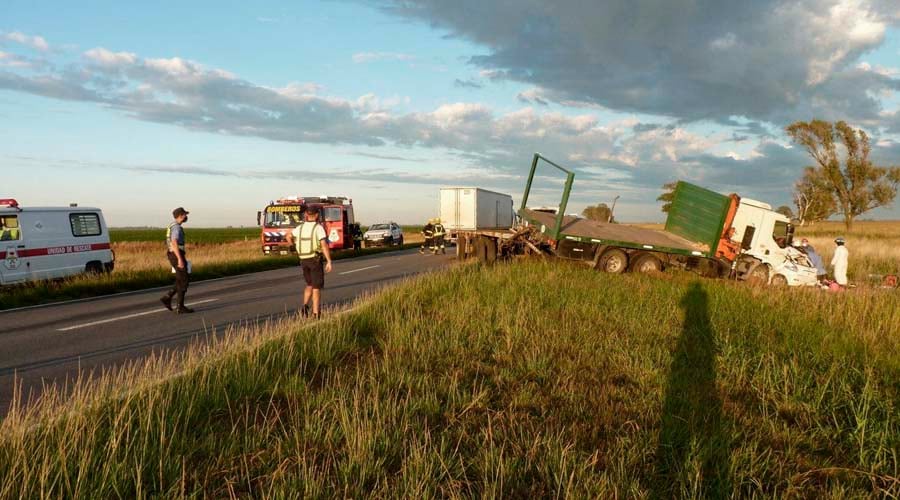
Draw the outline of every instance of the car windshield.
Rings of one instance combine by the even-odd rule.
[[[301,221],[301,217],[300,206],[292,205],[274,205],[266,208],[265,215],[265,227],[296,227]]]
[[[386,224],[374,224],[368,229],[373,230],[386,230],[390,227]]]

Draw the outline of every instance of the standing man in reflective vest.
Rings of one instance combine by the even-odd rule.
[[[441,222],[440,218],[437,218],[433,227],[434,234],[432,250],[433,254],[437,254],[439,250],[442,254],[446,254],[445,243],[445,229]]]
[[[324,274],[332,271],[332,262],[325,229],[318,222],[319,208],[314,206],[307,206],[305,213],[305,219],[288,235],[289,242],[295,246],[300,262],[306,284],[303,298],[303,302],[300,312],[303,317],[309,317],[309,304],[312,298],[312,317],[316,319],[320,318],[320,302],[321,290],[324,286]]]
[[[174,222],[168,226],[166,237],[167,247],[167,258],[175,272],[175,284],[172,290],[163,296],[160,300],[167,309],[173,310],[172,298],[177,296],[177,307],[174,311],[179,314],[195,312],[194,310],[185,306],[185,295],[189,282],[189,272],[185,249],[185,236],[182,224],[188,221],[188,212],[182,207],[178,207],[173,212]]]

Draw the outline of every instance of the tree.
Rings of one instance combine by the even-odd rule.
[[[807,223],[814,223],[828,218],[836,212],[835,200],[821,172],[814,167],[805,167],[803,176],[795,183],[792,195],[797,212],[796,216],[801,226]]]
[[[900,178],[900,167],[885,168],[874,165],[868,157],[871,150],[868,136],[862,129],[855,130],[842,120],[834,124],[821,120],[813,120],[809,122],[798,121],[787,127],[786,131],[795,142],[805,147],[808,152],[816,162],[816,175],[821,175],[822,182],[833,197],[837,213],[841,214],[848,231],[852,229],[853,222],[856,217],[873,209],[891,204],[896,196]],[[841,146],[845,156],[842,162],[840,157],[837,146]]]
[[[584,209],[582,213],[583,216],[591,220],[603,222],[615,222],[611,218],[612,214],[610,208],[605,203],[601,203],[594,206],[589,206]]]
[[[663,185],[664,192],[656,200],[664,203],[661,208],[661,212],[668,213],[669,210],[674,199],[674,193],[677,183],[678,182],[668,182]]]
[[[783,215],[789,219],[793,219],[794,215],[792,210],[789,206],[785,205],[783,205],[778,207],[775,211],[778,213]]]

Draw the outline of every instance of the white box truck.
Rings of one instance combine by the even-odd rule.
[[[446,187],[440,189],[440,215],[441,221],[447,231],[450,242],[455,242],[457,231],[469,231],[491,229],[508,229],[513,226],[515,214],[512,197],[508,195],[474,187]]]
[[[87,272],[93,273],[112,272],[114,265],[114,254],[110,247],[109,232],[100,209],[74,206],[66,207],[22,207],[13,199],[0,199],[0,285],[7,285],[29,281],[61,278]]]

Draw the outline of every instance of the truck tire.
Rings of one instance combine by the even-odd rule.
[[[767,265],[760,262],[751,266],[746,275],[746,281],[752,285],[763,286],[767,285],[769,282],[769,270]]]
[[[600,257],[598,269],[600,270],[609,273],[617,274],[625,272],[628,266],[628,258],[626,253],[619,249],[614,248],[607,251]]]
[[[642,254],[636,258],[632,265],[632,271],[640,273],[662,272],[662,262],[655,256],[651,254]]]
[[[770,285],[776,287],[784,287],[788,286],[788,280],[784,275],[780,274],[775,274],[771,279]]]
[[[456,247],[456,255],[458,260],[463,260],[467,257],[466,252],[467,241],[465,236],[458,236]]]
[[[492,239],[484,237],[477,237],[474,242],[475,252],[476,257],[481,263],[488,264],[492,264],[496,261],[497,255],[496,243]]]

